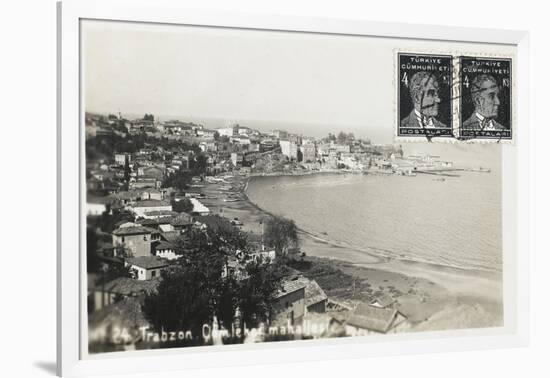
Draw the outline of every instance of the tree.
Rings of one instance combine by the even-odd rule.
[[[109,234],[116,229],[117,223],[122,222],[134,222],[135,218],[132,214],[126,211],[112,211],[112,213],[108,212],[105,212],[98,218],[92,223],[87,223],[91,226],[99,228],[104,232]]]
[[[165,176],[161,186],[164,188],[173,187],[181,191],[187,190],[191,182],[193,177],[192,173],[181,169],[170,175]]]
[[[243,336],[245,327],[255,327],[260,323],[268,319],[272,314],[277,292],[281,285],[283,274],[282,266],[278,263],[270,264],[262,259],[253,259],[246,264],[244,271],[245,278],[239,282],[238,305],[241,315],[241,326]]]
[[[237,248],[217,235],[210,235],[206,232],[195,230],[190,232],[188,239],[180,238],[175,243],[176,253],[181,256],[177,264],[162,273],[162,281],[156,292],[146,297],[143,308],[146,317],[156,329],[175,330],[189,329],[194,334],[200,334],[202,325],[210,322],[214,315],[219,315],[223,318],[231,320],[234,313],[234,305],[230,306],[235,296],[235,290],[233,284],[223,279],[222,273],[229,254],[236,255]]]
[[[286,218],[274,216],[269,219],[266,223],[264,233],[264,240],[267,245],[275,248],[277,255],[284,258],[288,257],[290,251],[297,252],[299,246],[298,229],[294,221]]]
[[[238,295],[240,284],[234,275],[229,275],[219,282],[220,284],[216,293],[215,304],[216,302],[215,312],[218,318],[226,329],[231,329],[231,325],[234,322],[235,314],[239,304],[239,300]]]
[[[174,211],[179,213],[183,212],[187,213],[191,213],[192,212],[194,207],[191,201],[187,198],[183,198],[181,199],[176,201],[174,198],[171,202],[173,212]]]
[[[103,262],[101,268],[102,272],[102,281],[106,283],[118,278],[124,277],[128,278],[132,277],[134,273],[133,269],[129,266],[125,266],[122,260],[119,262],[111,262],[108,264]],[[131,257],[131,254],[128,254],[127,257]]]
[[[200,335],[202,325],[211,321],[212,307],[209,283],[204,275],[203,269],[195,269],[193,264],[188,265],[180,264],[163,271],[161,280],[156,293],[146,296],[142,308],[146,317],[154,328],[159,331],[163,329],[167,331],[190,330],[193,335]]]
[[[128,184],[130,178],[131,168],[130,170],[129,159],[129,155],[125,155],[124,175],[124,177],[126,184]]]
[[[87,265],[87,273],[98,273],[100,266],[100,261],[97,255],[97,245],[98,239],[96,231],[94,227],[87,226],[86,240],[87,246],[86,245]]]
[[[190,159],[189,166],[194,176],[195,175],[199,175],[204,174],[206,173],[207,163],[208,157],[202,153],[199,153],[195,155],[193,159]]]
[[[147,295],[142,308],[146,317],[156,330],[191,330],[193,334],[200,334],[202,325],[210,323],[216,317],[227,330],[231,327],[237,308],[241,310],[242,318],[247,325],[254,325],[256,321],[266,319],[274,303],[274,297],[282,276],[276,264],[270,264],[266,261],[251,258],[249,244],[245,234],[234,228],[223,226],[216,229],[194,230],[176,240],[175,245],[176,253],[181,256],[174,265],[162,273],[162,279],[156,292]],[[226,274],[228,261],[237,261],[242,272],[238,275]]]
[[[343,131],[340,131],[338,134],[337,139],[337,143],[340,144],[344,144],[346,142],[347,136]]]
[[[297,160],[298,162],[302,162],[303,160],[303,154],[301,150],[298,150],[297,153]]]

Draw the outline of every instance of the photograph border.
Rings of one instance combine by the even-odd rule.
[[[113,0],[106,2],[67,0],[58,4],[57,125],[57,374],[64,376],[170,371],[204,367],[241,366],[254,364],[287,363],[317,360],[359,358],[374,356],[489,349],[528,345],[529,300],[528,296],[529,180],[529,124],[528,116],[529,74],[529,33],[524,31],[388,23],[330,18],[313,18],[264,13],[237,12],[189,9],[176,0]],[[514,45],[518,47],[515,65],[517,103],[515,117],[515,145],[502,145],[503,183],[503,228],[510,232],[503,232],[504,310],[504,326],[498,328],[375,336],[339,339],[224,346],[217,347],[129,352],[119,356],[81,359],[81,331],[85,318],[81,316],[81,297],[83,282],[80,272],[84,263],[80,257],[85,242],[82,237],[83,194],[81,185],[84,168],[82,142],[83,132],[80,99],[82,88],[79,72],[80,40],[79,26],[81,19],[90,19],[284,31],[413,39]]]

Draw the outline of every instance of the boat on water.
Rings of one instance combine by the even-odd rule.
[[[234,202],[241,201],[241,199],[235,198],[224,198],[223,201],[226,202]]]
[[[477,167],[479,168],[472,168],[469,170],[473,172],[477,172],[490,173],[491,171],[491,169],[489,168]]]

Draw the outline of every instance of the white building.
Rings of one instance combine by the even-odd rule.
[[[169,266],[167,261],[157,256],[140,256],[142,257],[126,258],[125,265],[130,267],[134,275],[134,278],[138,280],[147,280],[155,278],[160,277],[162,270]]]
[[[175,252],[175,247],[170,243],[165,241],[162,241],[158,242],[154,247],[154,251],[156,256],[169,260],[174,260],[179,258],[179,257]]]
[[[235,143],[243,145],[248,145],[251,143],[249,137],[245,135],[236,135],[238,136],[234,136],[230,137],[230,141],[231,143]]]
[[[292,160],[296,160],[297,159],[297,155],[298,149],[296,143],[288,141],[289,140],[280,140],[279,142],[281,149],[281,153],[286,156],[290,159]]]
[[[200,215],[208,215],[210,212],[210,210],[197,199],[195,198],[191,198],[189,199],[193,206],[193,208],[192,213],[196,213]]]
[[[146,218],[148,213],[159,211],[159,212],[164,211],[168,212],[172,210],[172,206],[169,202],[156,200],[143,200],[145,201],[140,201],[136,203],[133,207],[133,211],[137,217],[142,217]]]
[[[227,127],[225,128],[220,128],[216,129],[220,136],[226,136],[230,137],[234,135],[234,128],[232,127]]]
[[[115,154],[115,162],[120,165],[125,165],[126,161],[127,158],[129,164],[131,161],[131,155],[127,154]]]

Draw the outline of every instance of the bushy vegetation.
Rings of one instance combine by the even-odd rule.
[[[211,324],[215,317],[223,327],[230,330],[238,307],[240,313],[241,327],[253,327],[268,318],[275,300],[274,296],[278,289],[283,275],[281,266],[278,261],[272,262],[252,258],[249,243],[245,235],[233,228],[221,227],[214,232],[192,231],[189,236],[176,242],[176,253],[182,255],[176,264],[163,272],[161,282],[156,293],[152,293],[145,298],[143,309],[145,315],[155,330],[190,330],[193,335],[200,335],[203,324]],[[229,262],[237,262],[237,269],[232,274],[228,269]]]

